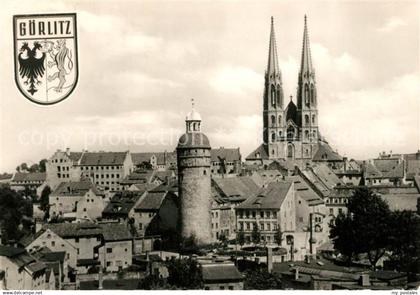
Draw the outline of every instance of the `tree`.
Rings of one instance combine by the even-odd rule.
[[[281,230],[281,227],[279,226],[276,231],[274,237],[275,242],[276,242],[280,247],[283,240],[283,234]]]
[[[190,289],[199,289],[203,287],[202,273],[201,268],[197,261],[191,258],[176,259],[172,257],[167,263],[167,265],[169,276],[167,280],[168,284],[179,288]]]
[[[237,233],[237,241],[241,247],[245,244],[245,235],[243,230],[241,227]]]
[[[38,165],[39,165],[39,172],[46,172],[46,167],[47,159],[43,159],[41,160],[40,161]]]
[[[259,244],[261,240],[261,233],[258,227],[258,224],[256,223],[253,224],[253,229],[251,234],[252,242],[255,244]]]
[[[36,164],[31,165],[28,169],[29,172],[31,173],[38,172],[39,170],[39,165],[35,163]]]
[[[28,170],[28,167],[26,163],[23,163],[16,167],[17,172],[23,172]]]
[[[385,253],[386,249],[389,244],[389,239],[390,229],[389,224],[391,216],[391,212],[386,202],[376,195],[369,188],[363,187],[357,189],[349,200],[347,207],[348,211],[347,216],[339,216],[332,225],[330,233],[330,237],[334,242],[334,247],[343,254],[347,256],[350,262],[353,254],[359,254],[366,253],[373,269],[375,269],[378,261]]]
[[[19,226],[22,222],[22,218],[24,215],[31,216],[31,212],[32,206],[30,201],[25,199],[19,194],[12,190],[8,187],[0,187],[0,225],[2,233],[2,242],[6,243],[12,240],[16,240],[20,239],[24,232],[31,229],[23,228]]]
[[[48,220],[49,216],[49,208],[50,210],[49,201],[49,197],[51,193],[51,190],[49,186],[45,186],[41,193],[40,203],[39,207],[44,213],[44,220]]]
[[[249,270],[245,272],[244,289],[247,290],[262,290],[275,289],[277,290],[282,288],[280,277],[269,273],[266,268],[260,267],[254,270]]]
[[[391,229],[389,249],[391,251],[390,260],[391,264],[399,271],[407,272],[408,279],[411,279],[412,274],[420,272],[420,227],[420,216],[410,211],[398,211],[392,213],[391,224]]]

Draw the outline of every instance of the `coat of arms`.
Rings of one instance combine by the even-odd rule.
[[[13,17],[14,31],[15,65],[15,78],[17,86],[23,95],[31,101],[43,105],[50,105],[61,101],[69,96],[77,84],[78,76],[77,38],[76,21],[76,14],[45,14],[41,15],[18,15]]]

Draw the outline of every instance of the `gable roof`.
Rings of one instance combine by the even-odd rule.
[[[73,182],[61,182],[58,186],[51,194],[53,196],[83,196],[90,190],[92,190],[97,196],[99,193],[97,190],[95,185],[89,180],[81,180],[83,181]]]
[[[149,191],[151,192],[146,192],[145,194],[140,201],[140,203],[133,209],[136,211],[155,211],[159,210],[167,194],[166,192],[157,192]]]
[[[242,275],[238,270],[235,265],[230,263],[228,264],[221,263],[219,264],[202,264],[202,276],[205,283],[216,282],[230,282],[243,281],[244,279]]]
[[[114,217],[112,216],[128,217],[128,212],[132,209],[139,199],[146,191],[120,191],[115,193],[115,194],[111,199],[109,203],[105,208],[102,213],[102,217]]]
[[[11,181],[19,182],[24,181],[37,181],[42,182],[46,180],[46,173],[42,172],[25,173],[21,173],[17,172],[18,173],[15,173]]]
[[[156,157],[157,161],[157,165],[163,165],[172,163],[176,163],[176,152],[141,152],[139,153],[131,153],[132,160],[134,165],[136,166],[141,164],[144,162],[150,162],[151,159],[153,155]]]
[[[266,150],[266,146],[263,144],[262,143],[259,147],[249,154],[246,158],[246,160],[264,160],[269,158],[269,157]]]
[[[292,182],[272,182],[267,185],[267,187],[263,188],[254,196],[249,197],[249,198],[235,208],[242,209],[278,209],[280,208],[288,193],[292,186]]]
[[[154,177],[155,171],[153,170],[140,170],[142,171],[137,171],[130,174],[125,177],[125,178],[119,183],[123,185],[138,184],[146,184],[151,182],[153,175]]]
[[[341,156],[330,147],[328,143],[326,143],[319,141],[318,146],[318,148],[314,155],[312,159],[314,161],[341,161],[343,160],[342,156]]]
[[[49,229],[55,233],[62,238],[70,238],[81,237],[94,236],[98,236],[102,234],[102,228],[98,225],[94,223],[88,222],[84,222],[82,223],[57,223],[47,224],[43,227],[46,229]]]
[[[79,163],[79,165],[84,166],[96,166],[111,165],[109,166],[116,165],[123,165],[128,153],[130,153],[127,151],[125,152],[85,152],[81,157]]]
[[[299,118],[298,114],[297,107],[293,101],[291,99],[287,106],[285,111],[286,113],[286,122],[290,120],[291,120],[298,126],[300,126],[299,122]]]
[[[260,188],[251,177],[242,176],[240,177],[216,178],[212,179],[212,185],[219,194],[221,195],[222,201],[226,202],[233,201],[241,201],[245,200],[250,196],[255,195],[260,189]]]
[[[401,210],[416,211],[417,209],[417,199],[420,198],[420,194],[382,194],[381,197],[384,200],[388,203],[389,207],[392,211],[403,211]]]
[[[211,161],[220,161],[219,157],[227,162],[241,161],[241,156],[239,148],[225,148],[221,147],[221,148],[211,150]]]
[[[414,180],[415,175],[416,176],[420,176],[420,159],[415,159],[411,160],[407,160],[407,170],[406,179],[409,180]]]
[[[291,181],[294,183],[294,187],[295,191],[301,198],[307,202],[309,206],[313,206],[323,204],[322,195],[320,195],[312,189],[300,175],[293,175],[295,176],[290,176],[286,178],[287,181]]]
[[[374,159],[369,161],[365,163],[365,178],[404,178],[404,163],[401,159],[395,158],[380,158],[378,159]]]
[[[102,223],[104,224],[100,224],[100,226],[102,230],[102,235],[105,241],[110,241],[108,242],[117,241],[131,240],[132,238],[132,234],[131,234],[127,225],[119,223]]]

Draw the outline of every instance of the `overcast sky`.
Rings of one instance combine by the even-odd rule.
[[[274,16],[279,62],[282,73],[286,104],[291,94],[295,98],[302,39],[304,14],[308,15],[309,34],[318,90],[320,132],[338,152],[351,158],[364,159],[377,156],[380,151],[408,153],[420,150],[419,1],[247,1],[42,1],[31,1],[2,1],[0,24],[0,65],[0,171],[12,171],[21,161],[32,163],[49,156],[56,150],[69,147],[73,150],[130,150],[135,152],[173,150],[177,139],[185,130],[184,119],[191,107],[190,99],[194,98],[203,119],[203,130],[209,137],[212,147],[240,147],[244,159],[262,140],[263,76],[267,61],[270,24],[270,16]],[[77,87],[70,97],[58,105],[43,107],[33,104],[20,94],[14,82],[12,16],[18,13],[76,12],[78,21],[80,77]]]

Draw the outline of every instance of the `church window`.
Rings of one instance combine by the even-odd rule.
[[[280,115],[279,114],[278,121],[279,126],[282,126],[282,116]]]
[[[309,140],[309,131],[307,130],[305,130],[305,140]]]
[[[290,126],[287,130],[287,139],[290,140],[294,140],[295,135],[295,131],[293,127]]]
[[[316,129],[315,131],[314,129],[312,134],[313,140],[316,140]]]
[[[315,115],[312,115],[312,123],[315,124]]]
[[[305,114],[305,124],[308,125],[309,125],[309,120],[310,122],[309,115]]]
[[[272,85],[271,90],[271,102],[273,106],[276,106],[276,92],[274,86],[275,85]]]
[[[203,170],[203,175],[207,175],[207,171],[205,170]]]
[[[281,141],[282,137],[282,131],[279,131],[279,138]]]
[[[304,87],[305,91],[304,89],[305,93],[304,94],[305,100],[305,104],[309,105],[309,88],[307,84],[305,84],[305,89]]]
[[[287,148],[287,154],[288,158],[293,158],[294,156],[294,150],[293,145],[289,144]]]
[[[271,125],[274,126],[275,124],[275,117],[273,114],[271,117]]]
[[[316,93],[315,90],[314,85],[311,85],[311,94],[310,99],[311,97],[311,102],[313,105],[315,101],[315,97]]]
[[[277,104],[280,105],[281,96],[281,92],[279,91],[281,91],[279,87],[277,87],[276,96],[277,94]]]
[[[275,137],[276,137],[275,133],[272,133],[271,136],[271,141],[274,142],[275,142]]]

